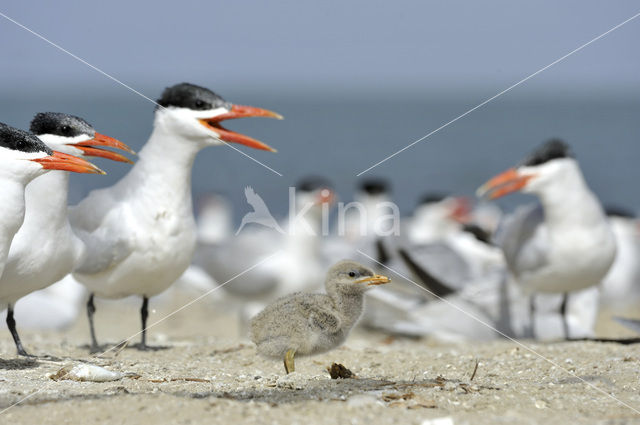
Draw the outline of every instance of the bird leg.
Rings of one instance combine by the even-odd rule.
[[[529,300],[529,305],[530,327],[530,337],[535,340],[535,295],[531,293]]]
[[[9,329],[14,340],[18,355],[24,356],[31,357],[24,349],[22,345],[21,341],[16,328],[16,324],[14,318],[14,314],[12,306],[8,304],[6,322]]]
[[[284,366],[287,374],[288,374],[295,371],[295,362],[294,364],[295,349],[289,349],[286,353],[284,359]]]
[[[141,350],[145,350],[148,348],[146,344],[146,326],[148,315],[148,297],[143,296],[143,301],[142,306],[140,312],[141,312],[142,330],[141,338],[141,342],[138,348]]]
[[[89,322],[91,338],[91,342],[90,353],[94,353],[99,351],[99,348],[95,333],[94,323],[93,316],[95,312],[94,298],[94,294],[92,292],[88,298],[87,305],[87,313]]]
[[[564,293],[563,295],[562,302],[560,306],[560,313],[562,321],[564,335],[567,340],[570,338],[569,331],[569,326],[566,314],[567,313],[568,293]]]

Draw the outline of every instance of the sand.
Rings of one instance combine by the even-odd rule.
[[[15,424],[113,423],[232,424],[426,424],[543,423],[640,423],[640,353],[637,345],[588,342],[535,343],[527,340],[522,342],[540,356],[513,342],[501,341],[478,343],[444,344],[424,339],[391,338],[386,335],[357,328],[343,347],[323,355],[297,359],[295,373],[286,376],[281,362],[257,357],[253,344],[239,336],[236,306],[216,298],[201,301],[181,311],[150,330],[150,342],[165,348],[144,352],[128,347],[96,357],[87,352],[88,331],[83,314],[67,332],[22,332],[26,349],[45,356],[32,359],[17,358],[9,333],[4,329],[0,341],[0,409],[0,423]],[[137,301],[123,303],[101,302],[97,303],[98,338],[114,343],[138,331]],[[110,382],[79,382],[49,378],[64,366],[83,363],[98,365],[123,374],[122,379]],[[177,294],[152,303],[151,324],[191,299],[192,294]],[[334,362],[342,364],[357,376],[350,379],[331,379],[326,369]]]

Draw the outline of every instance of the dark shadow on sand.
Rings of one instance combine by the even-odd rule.
[[[311,400],[315,401],[332,400],[343,401],[354,395],[380,391],[408,391],[426,388],[444,387],[445,382],[454,384],[455,391],[468,392],[463,388],[469,388],[469,385],[457,380],[446,380],[441,378],[411,381],[397,381],[378,379],[357,378],[353,379],[311,380],[304,383],[304,388],[300,389],[278,388],[278,387],[243,390],[226,392],[176,392],[172,395],[196,399],[219,398],[240,401],[249,401],[273,403],[277,404],[302,402]],[[499,388],[482,386],[480,390],[499,390]]]
[[[640,343],[640,337],[636,337],[632,338],[570,338],[564,341],[558,341],[561,342],[592,342],[609,343],[613,343],[623,345],[630,345]]]
[[[79,346],[79,348],[87,351],[91,354],[107,354],[120,351],[125,343],[126,342],[122,341],[117,343],[106,343],[98,345],[97,349],[92,349],[91,344],[84,344]],[[141,351],[147,351],[151,352],[167,350],[173,348],[173,346],[152,346],[146,345],[145,348],[141,348],[139,343],[125,345],[124,349],[135,349]]]
[[[0,359],[0,370],[22,370],[35,368],[39,366],[38,357],[30,357],[24,358],[20,358],[8,359]]]

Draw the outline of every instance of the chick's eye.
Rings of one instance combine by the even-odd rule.
[[[356,272],[352,271],[348,273],[349,276],[353,278],[356,277]]]

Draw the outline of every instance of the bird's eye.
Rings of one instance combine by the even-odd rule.
[[[197,108],[201,108],[203,107],[205,103],[201,100],[199,99],[195,101],[195,105]]]
[[[71,127],[67,125],[63,125],[65,126],[62,126],[61,131],[62,129],[63,134],[69,134],[71,131]]]
[[[349,276],[353,278],[356,277],[356,272],[352,271],[348,273]]]
[[[21,140],[18,140],[16,144],[17,149],[21,150],[25,148],[25,142]]]

